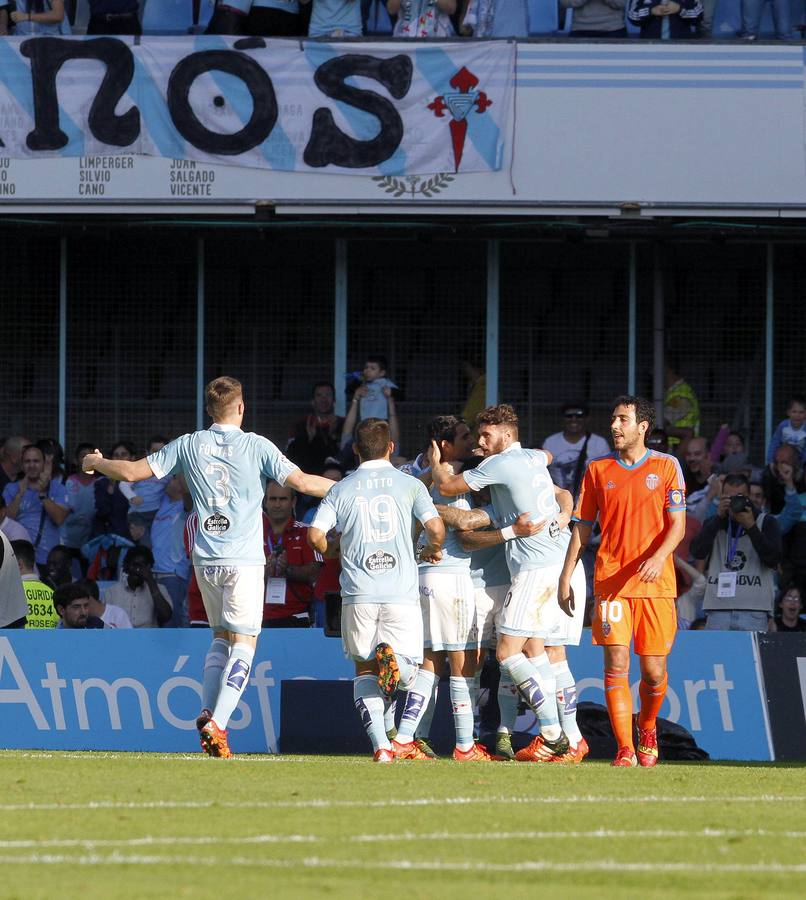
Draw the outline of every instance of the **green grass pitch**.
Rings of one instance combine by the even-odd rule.
[[[236,756],[232,761],[174,754],[10,752],[0,753],[3,790],[0,799],[0,898],[155,898],[350,897],[470,898],[693,897],[724,898],[806,896],[806,767],[793,765],[661,764],[656,769],[614,769],[604,762],[587,762],[578,767],[507,763],[404,762],[381,766],[357,757]]]

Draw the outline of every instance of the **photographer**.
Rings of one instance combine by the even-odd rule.
[[[708,560],[706,570],[707,584],[703,606],[707,617],[706,629],[714,630],[767,631],[775,594],[774,574],[782,556],[782,544],[779,526],[773,516],[757,509],[749,500],[750,484],[745,474],[733,473],[725,477],[716,515],[706,520],[700,532],[691,543],[690,552],[695,559]]]

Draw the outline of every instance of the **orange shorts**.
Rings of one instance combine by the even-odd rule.
[[[596,599],[592,625],[593,645],[629,645],[634,639],[634,652],[639,655],[666,656],[671,652],[677,628],[676,606],[674,598],[661,597],[643,598],[630,597],[610,600]]]

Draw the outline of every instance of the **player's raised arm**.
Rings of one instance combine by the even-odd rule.
[[[319,476],[306,473],[300,469],[296,469],[285,479],[285,484],[291,487],[300,493],[319,498],[324,497],[330,489],[336,482]]]
[[[113,460],[105,459],[100,450],[96,449],[94,453],[85,455],[82,461],[82,470],[89,474],[96,472],[118,481],[135,482],[141,481],[151,478],[154,474],[146,458],[133,461],[127,460]]]
[[[431,460],[431,475],[434,484],[442,495],[446,497],[467,493],[470,489],[463,475],[455,475],[450,466],[442,461],[441,452],[437,441],[432,441],[430,454]]]

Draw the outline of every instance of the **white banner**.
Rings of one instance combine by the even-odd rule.
[[[285,171],[393,176],[451,172],[490,172],[508,166],[511,156],[516,44],[512,43],[424,44],[330,43],[203,36],[195,39],[151,38],[136,44],[132,38],[74,38],[52,37],[0,39],[0,157],[29,158],[140,154],[182,160]]]

